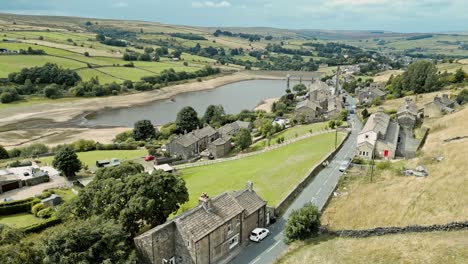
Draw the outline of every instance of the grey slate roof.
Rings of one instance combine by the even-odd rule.
[[[187,147],[195,143],[200,139],[197,137],[192,133],[188,133],[188,134],[177,136],[177,137],[173,139],[185,147]]]
[[[301,102],[299,102],[296,106],[296,110],[301,109],[299,108],[305,107],[316,110],[319,109],[321,109],[321,107],[317,104],[309,100],[305,100]]]
[[[390,121],[387,129],[386,136],[384,141],[387,143],[394,144],[396,144],[398,140],[399,130],[399,126],[396,122]]]
[[[241,190],[241,191],[234,192],[233,194],[237,201],[245,210],[246,217],[247,216],[248,216],[260,209],[262,207],[266,205],[266,202],[259,197],[254,191],[245,190]]]
[[[317,81],[313,83],[310,88],[310,91],[317,90],[321,90],[329,92],[331,92],[331,87],[327,84],[325,82],[319,81]]]
[[[440,101],[443,105],[448,106],[449,106],[454,103],[451,99],[449,99],[447,94],[444,94],[441,98],[440,96]]]
[[[386,114],[382,111],[378,111],[370,116],[367,121],[366,123],[361,131],[361,133],[372,131],[379,133],[383,136],[385,136],[390,120],[390,116]]]
[[[212,135],[216,134],[216,130],[210,126],[208,125],[200,129],[199,129],[192,131],[193,135],[200,139],[206,137],[212,136]]]
[[[178,228],[190,236],[194,241],[198,241],[224,224],[229,220],[233,218],[244,210],[234,197],[227,193],[223,193],[211,199],[212,201],[212,210],[207,210],[201,205],[198,206],[175,218],[174,220]]]
[[[219,146],[219,145],[223,145],[227,143],[227,140],[226,140],[221,137],[212,142],[212,144]]]
[[[408,99],[406,99],[402,105],[398,108],[397,113],[398,114],[400,114],[406,112],[410,113],[416,116],[417,115],[418,111],[417,107],[412,100]]]

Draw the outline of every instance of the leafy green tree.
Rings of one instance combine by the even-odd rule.
[[[368,118],[370,115],[370,114],[367,109],[368,108],[364,108],[361,113],[364,119]]]
[[[167,124],[166,124],[161,127],[160,130],[160,138],[165,139],[169,139],[170,136],[176,133],[177,129],[176,124],[172,122]]]
[[[134,263],[136,259],[133,249],[128,240],[129,234],[124,232],[121,225],[113,221],[105,221],[94,216],[93,218],[82,221],[74,221],[69,223],[62,229],[50,233],[44,238],[41,246],[45,255],[43,262],[45,264],[62,263],[66,264],[83,263]]]
[[[128,130],[130,131],[125,131],[120,133],[116,135],[113,141],[117,143],[121,143],[125,142],[129,139],[132,138],[133,140],[133,130]]]
[[[297,93],[301,93],[307,90],[307,88],[304,84],[300,83],[302,84],[297,84],[293,87],[293,91],[295,91]]]
[[[9,244],[15,244],[20,242],[20,241],[24,236],[24,234],[18,229],[10,227],[6,225],[0,225],[0,246],[6,245]]]
[[[102,34],[97,34],[96,36],[96,40],[100,42],[102,42],[106,40],[105,36]]]
[[[21,263],[34,264],[43,264],[43,260],[44,254],[34,243],[30,242],[27,243],[23,242],[18,243],[10,244],[0,247],[0,255],[2,263],[15,264]]]
[[[203,117],[202,116],[202,121],[211,125],[215,127],[217,127],[221,126],[224,120],[225,113],[224,109],[222,105],[211,105],[209,106],[208,106]]]
[[[122,224],[124,230],[134,235],[140,231],[142,227],[147,226],[153,227],[165,222],[168,216],[180,209],[180,205],[188,201],[188,192],[183,179],[178,176],[158,170],[151,174],[143,173],[144,169],[141,164],[130,162],[124,162],[120,166],[111,168],[104,168],[97,171],[95,179],[85,188],[81,190],[77,198],[73,200],[67,209],[78,218],[85,219],[95,215],[101,216],[105,219],[113,219]]]
[[[157,138],[156,137],[156,131],[153,125],[150,120],[139,120],[141,121],[137,121],[134,125],[133,134],[133,138],[137,141],[144,141]]]
[[[8,159],[9,157],[9,155],[6,149],[1,145],[0,146],[0,159]]]
[[[455,81],[458,83],[460,83],[464,81],[465,79],[466,74],[465,73],[462,68],[460,68],[456,71],[455,76]]]
[[[339,120],[344,121],[348,120],[347,119],[348,114],[348,110],[346,109],[342,109],[339,115]]]
[[[252,143],[252,138],[250,133],[249,130],[245,129],[246,128],[241,128],[239,132],[236,136],[234,142],[235,140],[236,147],[237,147],[242,150],[244,150],[248,148]]]
[[[7,88],[0,92],[0,102],[6,104],[6,103],[10,103],[21,99],[21,98],[15,88]]]
[[[404,91],[412,91],[415,93],[425,93],[435,91],[440,88],[439,85],[439,80],[438,71],[436,67],[432,62],[428,61],[419,61],[413,63],[409,65],[407,69],[402,75],[394,77],[390,87],[392,92],[396,97],[400,97]]]
[[[463,89],[457,96],[456,99],[457,103],[461,105],[467,103],[468,101],[468,91],[467,89]]]
[[[78,152],[82,152],[91,151],[96,149],[96,142],[92,140],[89,140],[81,139],[73,143],[73,145],[74,149]]]
[[[188,106],[183,108],[178,112],[176,120],[176,124],[178,131],[182,133],[186,132],[190,132],[200,126],[200,122],[197,113],[192,107]]]
[[[82,164],[78,158],[73,147],[69,146],[65,146],[65,147],[60,148],[55,155],[54,159],[52,163],[53,167],[54,167],[59,170],[67,177],[74,177],[78,171],[82,168]]]
[[[305,240],[317,236],[319,231],[320,224],[320,213],[317,207],[311,203],[307,203],[304,207],[293,211],[289,217],[286,225],[285,232],[285,242],[290,243],[297,240]]]

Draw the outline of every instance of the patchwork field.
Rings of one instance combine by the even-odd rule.
[[[368,263],[402,263],[425,264],[436,264],[440,263],[449,264],[465,263],[468,256],[468,231],[459,231],[457,232],[446,232],[415,234],[395,235],[359,239],[345,238],[332,238],[326,237],[311,241],[293,244],[285,255],[276,262],[276,264],[311,263],[345,263],[349,264]]]
[[[468,195],[466,191],[468,187],[468,164],[465,159],[468,155],[468,139],[462,139],[444,143],[445,139],[466,135],[468,108],[434,121],[430,132],[425,144],[417,158],[392,164],[388,169],[376,171],[374,182],[370,182],[369,174],[360,173],[349,176],[345,183],[343,183],[338,191],[348,195],[333,198],[323,214],[322,222],[333,229],[362,229],[383,226],[393,226],[442,224],[454,221],[468,221]],[[426,167],[429,173],[429,177],[423,178],[401,176],[402,167],[413,168],[421,164]],[[445,157],[442,162],[436,162],[435,157]]]
[[[251,180],[254,184],[254,188],[270,206],[274,206],[290,192],[306,175],[310,170],[330,152],[334,146],[335,133],[328,133],[309,138],[283,147],[260,154],[232,161],[186,169],[180,171],[185,181],[189,192],[190,200],[184,207],[185,209],[193,207],[197,204],[197,199],[202,192],[207,192],[210,196],[214,196],[228,190],[235,190],[244,188],[246,181]],[[344,136],[339,133],[340,142]]]

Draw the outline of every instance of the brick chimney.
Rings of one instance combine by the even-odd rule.
[[[201,205],[205,208],[204,209],[208,211],[212,209],[212,203],[211,199],[206,192],[203,192],[199,198],[199,205]]]
[[[246,189],[251,192],[253,192],[253,183],[251,181],[247,181],[246,184]]]

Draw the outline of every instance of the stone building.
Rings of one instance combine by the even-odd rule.
[[[400,127],[399,138],[398,142],[397,155],[403,157],[407,158],[411,158],[415,156],[417,149],[419,145],[420,141],[414,138],[414,129],[417,125],[419,112],[417,107],[411,99],[407,98],[404,102],[398,109],[396,115],[398,123]]]
[[[360,104],[370,105],[374,99],[379,98],[383,101],[385,99],[385,95],[386,93],[377,87],[375,86],[370,86],[372,87],[367,87],[357,88],[355,91],[356,96]]]
[[[236,121],[225,125],[218,129],[218,131],[223,137],[227,137],[227,138],[235,136],[238,134],[241,128],[244,128],[250,131],[252,131],[253,126],[251,122],[240,121]]]
[[[220,134],[214,129],[208,125],[200,129],[198,129],[186,134],[182,135],[178,135],[171,139],[166,145],[166,151],[172,156],[180,156],[184,159],[189,159],[197,156],[202,152],[208,148],[209,144],[220,138]]]
[[[205,264],[227,262],[240,252],[241,247],[247,243],[250,232],[255,228],[266,226],[266,203],[254,192],[252,182],[247,182],[246,189],[233,192],[226,192],[211,198],[204,192],[200,198],[198,206],[177,216],[171,220],[148,231],[134,238],[140,262],[149,264],[172,263],[188,263]]]
[[[433,101],[424,105],[424,116],[427,117],[433,118],[437,117],[441,117],[444,114],[453,112],[453,108],[456,106],[456,102],[451,100],[447,94],[443,94],[443,97],[435,96]]]
[[[209,144],[207,149],[214,158],[218,158],[226,156],[230,151],[231,149],[231,140],[230,138],[226,138],[222,136]]]
[[[418,118],[418,111],[417,107],[411,99],[407,98],[406,98],[404,102],[398,109],[396,115],[399,123],[401,127],[407,130],[413,130],[416,125]]]
[[[322,108],[320,106],[313,102],[309,100],[304,100],[306,101],[299,102],[296,106],[294,115],[296,120],[301,120],[303,117],[307,123],[317,122],[319,120],[322,112]]]
[[[343,100],[339,94],[340,86],[336,82],[334,87],[320,81],[315,81],[311,86],[307,98],[303,101],[298,103],[296,107],[295,116],[296,119],[300,119],[303,115],[307,122],[316,122],[329,119],[334,118],[340,113],[343,108],[342,103]]]
[[[365,159],[371,159],[374,157],[391,159],[395,158],[398,141],[399,130],[400,128],[398,124],[390,119],[390,116],[385,113],[381,107],[378,111],[370,116],[357,138],[357,146],[356,155]]]

